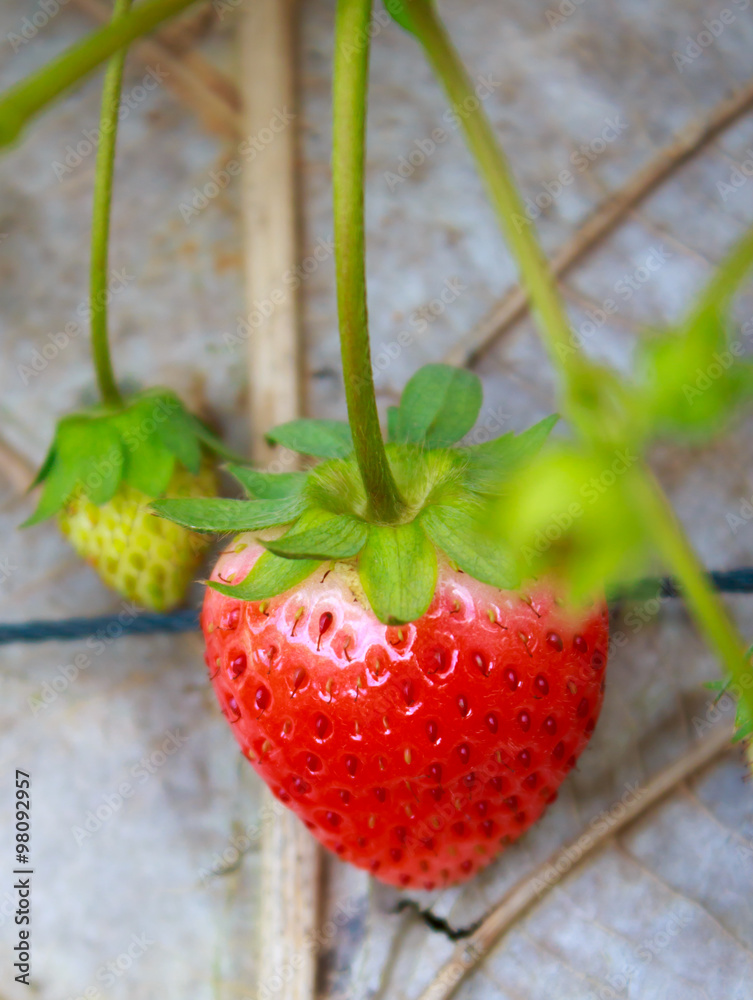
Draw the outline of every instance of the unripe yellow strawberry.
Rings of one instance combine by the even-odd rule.
[[[105,583],[130,600],[161,613],[180,604],[198,569],[209,542],[208,536],[156,517],[148,505],[157,498],[168,497],[189,500],[217,497],[216,455],[233,456],[169,389],[149,389],[112,406],[98,406],[63,418],[57,426],[53,443],[33,485],[44,486],[36,510],[23,526],[30,526],[54,516],[76,551],[95,568]]]
[[[152,498],[122,481],[110,502],[97,506],[81,494],[69,500],[58,516],[59,526],[78,554],[93,566],[107,585],[130,600],[156,611],[167,611],[179,604],[196,574],[211,538],[183,528],[151,513],[148,506]],[[217,477],[210,465],[204,465],[197,477],[179,466],[176,470],[165,493],[170,497],[211,497],[217,494]]]

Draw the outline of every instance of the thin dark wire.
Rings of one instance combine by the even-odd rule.
[[[185,609],[167,614],[140,612],[125,617],[123,613],[86,618],[75,618],[59,620],[40,620],[0,625],[0,645],[15,643],[31,643],[79,639],[88,637],[113,638],[128,635],[173,634],[195,631],[199,628],[199,612],[194,609]],[[679,597],[682,593],[673,579],[665,578],[648,578],[631,586],[626,591],[613,595],[613,603],[628,599],[643,599],[653,597]],[[709,572],[709,578],[719,592],[734,594],[753,594],[753,567]]]

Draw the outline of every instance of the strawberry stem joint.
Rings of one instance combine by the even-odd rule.
[[[197,570],[208,543],[205,537],[151,516],[147,502],[162,495],[199,496],[217,493],[216,475],[209,459],[211,452],[229,454],[203,424],[187,410],[175,394],[168,389],[151,389],[123,398],[114,378],[108,342],[108,256],[111,200],[118,117],[125,49],[120,49],[107,66],[103,91],[93,210],[90,277],[90,304],[92,352],[101,402],[93,407],[67,416],[58,423],[52,445],[33,485],[45,484],[36,512],[24,523],[29,526],[56,514],[60,527],[78,553],[92,563],[106,583],[132,601],[161,612],[180,603]],[[113,14],[113,27],[126,17],[131,0],[117,0]]]
[[[481,385],[475,374],[430,364],[409,380],[398,406],[389,410],[387,443],[380,430],[370,361],[364,257],[363,183],[370,1],[342,0],[337,5],[334,79],[333,172],[338,311],[349,424],[301,419],[271,430],[270,440],[322,461],[308,472],[275,475],[230,465],[250,500],[167,499],[152,506],[180,525],[197,531],[244,532],[220,555],[201,612],[207,662],[219,701],[246,755],[277,796],[296,812],[325,846],[391,884],[431,888],[465,880],[487,864],[541,815],[590,738],[602,703],[608,642],[606,610],[602,600],[577,613],[562,608],[551,585],[529,581],[523,588],[514,555],[489,527],[509,477],[539,451],[557,418],[552,416],[526,431],[470,447],[454,447],[474,427],[481,405]]]

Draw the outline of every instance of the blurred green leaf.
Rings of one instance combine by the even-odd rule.
[[[670,435],[695,439],[704,439],[722,429],[734,413],[753,393],[753,365],[746,358],[743,337],[731,335],[730,310],[732,298],[753,266],[753,231],[736,247],[715,273],[695,307],[678,329],[647,337],[639,349],[636,361],[635,417],[650,436]]]
[[[585,451],[573,445],[558,445],[540,456],[514,476],[509,483],[509,493],[499,502],[496,528],[517,557],[521,578],[527,578],[551,571],[559,577],[575,599],[580,600],[601,590],[612,581],[631,582],[643,573],[649,554],[644,524],[630,495],[630,479],[639,462],[638,455],[628,449]]]

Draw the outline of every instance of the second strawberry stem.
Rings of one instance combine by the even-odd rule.
[[[400,495],[389,464],[379,424],[370,354],[367,307],[364,223],[364,170],[371,0],[337,0],[333,95],[333,154],[332,158],[334,230],[339,328],[346,398],[356,458],[368,499],[370,517],[379,522],[392,523],[399,521],[405,505]]]
[[[572,381],[573,338],[554,275],[539,246],[533,226],[527,216],[508,163],[466,71],[430,0],[410,5],[412,28],[425,51],[426,56],[444,87],[462,124],[468,144],[474,156],[511,249],[517,261],[522,279],[539,319],[539,328],[555,368],[561,372],[567,389]],[[677,575],[689,607],[697,623],[739,687],[741,696],[753,714],[752,672],[743,652],[744,642],[724,605],[709,583],[708,578],[658,483],[646,467],[634,476],[634,498],[645,517],[648,530],[665,562]],[[747,258],[741,253],[741,267]]]
[[[92,221],[90,276],[90,313],[92,353],[100,395],[104,404],[114,406],[122,404],[122,397],[116,383],[111,361],[108,338],[108,271],[111,204],[120,99],[126,50],[121,48],[111,59],[107,66],[103,87],[100,121],[100,140],[96,164]],[[116,0],[113,12],[113,23],[128,12],[132,0]]]

